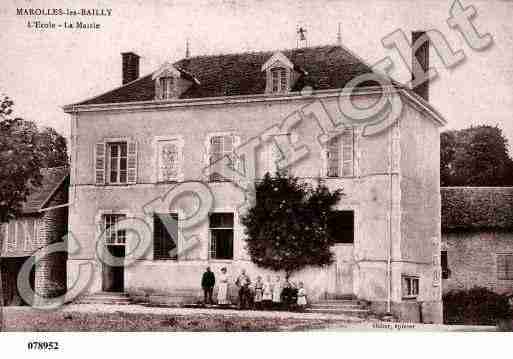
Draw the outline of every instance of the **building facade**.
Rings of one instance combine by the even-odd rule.
[[[444,293],[453,290],[466,290],[476,287],[483,287],[501,294],[513,294],[513,187],[445,187],[441,189],[442,199],[442,249],[443,289]]]
[[[0,224],[0,271],[2,278],[3,299],[1,298],[3,305],[15,305],[32,304],[33,297],[29,296],[25,298],[20,294],[17,283],[18,275],[24,263],[32,256],[42,248],[61,241],[67,232],[68,210],[67,212],[68,187],[69,183],[68,168],[62,167],[42,169],[42,186],[33,189],[27,199],[23,204],[19,215],[8,222]],[[66,255],[63,251],[43,256],[41,260],[34,265],[30,275],[31,288],[38,296],[49,298],[61,295],[66,291]]]
[[[377,312],[390,311],[404,319],[418,320],[420,309],[425,321],[441,322],[439,142],[439,128],[445,122],[423,99],[401,86],[392,85],[386,89],[400,100],[403,106],[397,120],[371,135],[365,134],[365,126],[356,122],[333,126],[341,117],[340,98],[348,95],[341,91],[351,80],[372,70],[341,46],[324,46],[281,51],[190,57],[172,64],[167,63],[150,75],[138,77],[138,55],[123,53],[123,86],[102,95],[64,108],[72,122],[69,227],[82,249],[67,259],[68,284],[76,282],[81,264],[92,263],[95,269],[88,292],[119,291],[156,300],[160,297],[177,297],[194,301],[201,295],[200,278],[207,265],[216,273],[225,266],[233,281],[243,268],[254,278],[258,275],[277,274],[255,267],[244,247],[244,229],[240,221],[248,202],[248,193],[238,181],[231,181],[235,171],[251,183],[278,168],[285,158],[292,164],[286,169],[293,175],[312,184],[322,182],[332,189],[343,188],[344,195],[334,210],[335,229],[340,234],[334,247],[335,262],[330,266],[303,269],[291,279],[304,281],[310,301],[350,296],[369,301]],[[149,236],[149,247],[124,266],[104,263],[98,241],[106,245],[110,254],[121,257],[137,252],[136,239],[121,223],[130,217],[140,236]],[[362,81],[350,97],[358,106],[369,107],[381,98],[383,88]],[[181,188],[206,189],[203,196],[177,196],[176,201],[168,199]],[[182,225],[200,206],[207,206],[203,218],[190,225]],[[216,165],[226,159],[233,170],[226,173]],[[177,229],[169,224],[169,218],[178,218]]]

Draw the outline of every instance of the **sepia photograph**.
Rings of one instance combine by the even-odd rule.
[[[513,0],[339,0],[99,1],[5,0],[0,5],[0,37],[2,45],[0,84],[0,343],[16,333],[30,333],[18,349],[27,352],[63,351],[60,333],[109,332],[223,332],[324,333],[342,338],[351,333],[500,332],[513,332],[513,21]]]

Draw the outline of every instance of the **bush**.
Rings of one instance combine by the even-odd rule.
[[[499,320],[512,319],[512,314],[508,296],[495,293],[485,288],[476,287],[469,290],[450,291],[443,296],[443,305],[444,323],[449,324],[486,325],[496,325]]]

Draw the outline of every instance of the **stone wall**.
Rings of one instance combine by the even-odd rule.
[[[43,297],[54,297],[64,294],[66,290],[66,263],[67,257],[66,253],[60,252],[56,252],[43,257],[35,266],[35,290],[37,294]],[[43,212],[43,214],[39,229],[38,240],[40,248],[63,240],[63,236],[67,234],[68,212],[67,207],[61,207]],[[62,186],[51,201],[47,204],[47,208],[67,203],[68,196],[67,191],[67,186]]]
[[[497,274],[497,253],[513,253],[513,232],[476,232],[459,232],[443,233],[443,243],[442,250],[447,250],[448,264],[448,268],[450,272],[449,278],[443,280],[443,291],[469,289],[476,286],[485,287],[498,293],[508,293],[513,291],[513,280],[499,280]]]

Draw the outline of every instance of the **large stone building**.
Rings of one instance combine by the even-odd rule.
[[[17,283],[18,275],[23,264],[35,253],[42,248],[62,240],[67,231],[68,212],[67,208],[69,179],[68,174],[68,168],[64,167],[41,169],[42,179],[41,186],[33,189],[21,208],[20,213],[16,218],[0,225],[0,270],[2,282],[3,298],[0,298],[4,305],[32,304],[34,298],[27,296],[26,301],[19,293]],[[54,297],[64,294],[66,287],[66,252],[60,252],[46,255],[34,266],[30,276],[31,286],[40,297]]]
[[[200,277],[207,264],[217,273],[223,266],[234,279],[244,267],[252,278],[269,272],[253,265],[244,247],[244,230],[240,222],[247,193],[210,166],[225,155],[232,159],[251,182],[262,177],[266,171],[274,172],[277,162],[292,153],[283,154],[285,147],[295,153],[306,147],[309,153],[287,169],[295,176],[312,183],[322,182],[332,189],[343,188],[345,194],[336,207],[338,242],[333,247],[335,264],[321,268],[308,268],[293,276],[305,282],[310,301],[328,297],[354,296],[372,303],[374,311],[384,312],[389,309],[404,319],[418,318],[419,303],[422,302],[423,320],[441,323],[439,142],[439,127],[445,122],[426,101],[402,85],[388,85],[387,90],[401,100],[403,106],[398,119],[373,135],[364,135],[364,124],[353,123],[329,129],[331,137],[326,143],[319,140],[331,119],[342,119],[338,100],[348,95],[342,90],[355,77],[373,72],[343,46],[321,46],[291,50],[188,57],[173,64],[167,63],[149,75],[139,77],[139,57],[133,53],[123,53],[123,86],[85,101],[64,107],[72,120],[69,228],[80,244],[82,251],[68,255],[68,285],[77,279],[81,264],[92,263],[95,269],[88,292],[124,291],[132,295],[160,296],[200,296]],[[138,234],[151,236],[151,246],[126,267],[102,263],[97,241],[101,237],[111,253],[122,257],[137,250],[129,230],[122,228],[123,218],[135,218]],[[383,88],[371,82],[362,82],[350,97],[359,107],[372,106],[382,95]],[[203,219],[179,231],[170,230],[163,213],[180,220],[194,212],[198,199],[208,206]],[[202,198],[183,198],[168,204],[169,194],[187,183],[199,191],[203,182],[214,201],[206,201]],[[252,156],[240,149],[257,143]]]
[[[442,201],[442,245],[443,291],[458,290],[464,290],[476,287],[484,287],[498,293],[513,294],[513,187],[445,187],[441,189]]]

